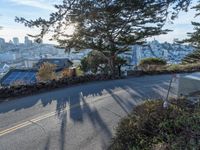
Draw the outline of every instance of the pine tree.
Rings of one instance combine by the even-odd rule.
[[[200,63],[200,50],[198,49],[193,52],[189,54],[182,60],[183,64],[192,63]]]
[[[181,61],[184,63],[199,63],[200,61],[200,23],[198,22],[192,22],[192,24],[194,27],[194,32],[192,33],[188,33],[189,38],[182,41],[182,42],[189,43],[193,46],[196,50],[190,54],[189,54]],[[196,17],[199,17],[200,15],[200,0],[197,5],[192,9],[196,9],[197,13],[196,12]]]
[[[194,32],[192,33],[188,33],[189,38],[183,41],[191,44],[196,48],[199,49],[200,47],[200,23],[196,22],[192,22],[192,24],[194,27]]]

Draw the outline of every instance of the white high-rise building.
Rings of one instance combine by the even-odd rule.
[[[19,38],[18,37],[14,37],[13,40],[13,44],[15,45],[19,45]]]

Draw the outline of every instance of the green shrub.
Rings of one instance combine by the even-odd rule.
[[[77,66],[76,70],[77,76],[83,76],[84,74],[84,73],[79,66],[78,68]]]
[[[199,63],[200,61],[200,49],[198,49],[196,50],[191,53],[190,53],[183,58],[182,63],[186,64],[190,63],[188,64],[193,63]]]
[[[168,63],[164,60],[159,58],[144,58],[146,59],[142,59],[139,64],[139,66],[142,70],[146,71],[151,70],[156,70],[160,68],[162,66],[164,66]]]
[[[200,64],[198,63],[194,63],[196,64],[173,64],[166,67],[167,70],[170,71],[174,72],[183,71],[188,71],[189,72],[195,70],[199,70],[200,68]]]
[[[164,150],[171,149],[169,150],[186,149],[192,149],[197,150],[200,146],[200,114],[199,107],[195,108],[196,107],[189,107],[186,99],[181,99],[180,101],[173,104],[167,109],[163,109],[162,105],[162,101],[158,100],[159,101],[148,101],[136,107],[132,113],[127,117],[122,120],[119,125],[116,132],[116,136],[113,138],[112,143],[109,149],[114,150],[134,150],[132,149],[141,150]]]
[[[169,66],[168,67],[167,69],[170,71],[174,71],[173,72],[181,70],[181,66],[177,64],[174,64]]]
[[[97,73],[100,69],[102,73],[103,72],[107,69],[106,68],[108,63],[106,58],[101,52],[97,51],[93,51],[89,53],[87,57],[84,57],[81,61],[80,69],[85,72],[92,71],[90,72]]]

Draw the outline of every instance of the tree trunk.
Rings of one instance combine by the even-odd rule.
[[[118,65],[118,76],[121,77],[121,65]]]
[[[112,76],[115,77],[115,60],[114,62],[115,58],[113,56],[109,59],[108,63],[109,61],[109,66],[111,73]]]

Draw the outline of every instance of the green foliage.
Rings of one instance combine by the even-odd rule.
[[[87,57],[85,57],[81,60],[80,69],[83,70],[85,72],[89,71],[89,66],[87,61]]]
[[[192,33],[188,33],[189,38],[182,41],[183,42],[189,43],[193,45],[197,50],[192,53],[188,55],[183,59],[183,63],[199,63],[200,61],[200,23],[198,22],[192,22],[192,24],[194,27],[194,32]],[[195,7],[192,8],[196,9],[197,13],[196,12],[196,17],[200,15],[199,10],[200,12],[200,0]]]
[[[174,64],[167,66],[166,65],[166,70],[174,72],[183,71],[189,71],[189,72],[194,70],[198,70],[200,67],[200,63],[192,63],[190,64]]]
[[[160,58],[146,58],[141,60],[140,65],[147,65],[145,64],[152,65],[166,65],[167,64],[166,61]]]
[[[107,71],[106,70],[108,61],[102,53],[98,51],[93,51],[89,53],[87,57],[83,58],[81,61],[81,67],[80,65],[81,70],[85,71],[83,72],[92,71],[94,73],[96,73],[99,69],[103,72]]]
[[[180,70],[184,68],[180,66],[182,65],[177,64],[173,64],[169,66],[168,66],[167,70],[175,72]]]
[[[117,66],[121,66],[127,64],[127,61],[124,59],[120,57],[116,57],[116,60],[115,61]]]
[[[80,65],[81,70],[85,71],[83,72],[92,71],[93,73],[97,73],[97,71],[101,71],[101,72],[106,74],[109,73],[109,68],[108,63],[109,61],[105,55],[98,51],[93,51],[89,53],[87,57],[83,58],[81,61],[81,67]],[[115,64],[115,67],[116,71],[118,66],[119,68],[123,65],[126,64],[126,60],[125,60],[122,58],[117,56],[114,60]]]
[[[184,58],[183,58],[182,62],[187,64],[188,63],[200,63],[200,50],[199,49],[189,54]]]
[[[79,76],[83,76],[84,74],[83,70],[80,68],[80,66],[76,68],[76,75]]]
[[[168,63],[164,60],[159,58],[144,58],[146,59],[142,59],[140,62],[139,67],[146,71],[147,70],[157,70],[160,66],[164,66]]]
[[[198,22],[192,22],[192,24],[194,27],[194,32],[190,33],[188,33],[189,38],[182,41],[180,42],[184,42],[192,44],[192,45],[198,49],[200,48],[200,23]],[[200,16],[200,12],[199,14],[200,8],[200,1],[198,1],[196,6],[192,8],[195,9],[197,13],[196,12],[196,17],[199,16]],[[195,58],[197,57],[193,57],[196,55],[190,55],[192,56],[188,57],[187,61],[189,60],[189,63],[190,61],[189,59],[191,58]],[[198,54],[198,51],[197,52]]]
[[[187,99],[180,99],[176,101],[173,99],[171,106],[167,109],[163,109],[162,102],[161,100],[148,101],[136,107],[130,115],[122,120],[119,125],[117,129],[116,136],[115,136],[109,149],[118,150],[130,150],[134,149],[141,150],[163,150],[192,149],[197,150],[200,146],[200,109],[199,105],[195,107],[190,105],[189,104]]]

